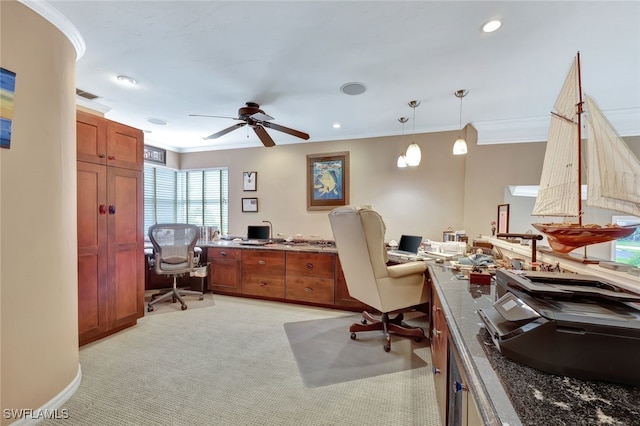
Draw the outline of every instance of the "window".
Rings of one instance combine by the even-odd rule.
[[[636,267],[640,267],[640,227],[635,230],[635,232],[627,237],[620,239],[614,241],[612,258],[615,262],[628,264]],[[640,218],[632,216],[613,216],[612,223],[624,226],[629,225],[640,223]]]
[[[217,226],[221,234],[228,232],[228,169],[224,168],[189,171],[178,171],[162,167],[157,167],[145,164],[144,171],[144,218],[145,236],[151,225],[158,223],[188,223],[200,226]]]

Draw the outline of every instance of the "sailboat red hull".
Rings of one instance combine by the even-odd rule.
[[[546,235],[550,246],[553,251],[565,254],[583,246],[606,242],[626,237],[634,233],[638,225],[624,226],[598,227],[579,227],[576,225],[553,223],[544,224],[535,222],[532,226]]]

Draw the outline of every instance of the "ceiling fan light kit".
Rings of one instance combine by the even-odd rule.
[[[274,118],[266,114],[260,107],[260,105],[254,102],[246,102],[244,107],[239,108],[237,118],[234,117],[192,114],[190,116],[221,118],[237,120],[241,122],[203,138],[206,140],[215,139],[247,125],[251,127],[265,147],[270,147],[275,146],[275,142],[267,132],[265,128],[276,130],[305,140],[309,140],[309,134],[270,122]]]

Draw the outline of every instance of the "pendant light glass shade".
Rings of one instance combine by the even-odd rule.
[[[397,160],[397,167],[400,168],[406,168],[408,164],[407,165],[407,161],[405,155],[400,155]]]
[[[453,154],[456,155],[463,155],[467,153],[467,144],[465,140],[464,139],[460,137],[455,142],[453,148]]]
[[[460,99],[460,111],[459,134],[458,138],[455,142],[453,148],[453,155],[463,155],[467,153],[467,144],[465,140],[462,136],[462,98],[468,94],[468,90],[461,89],[454,93],[456,97]]]
[[[406,158],[407,165],[413,167],[419,165],[421,160],[421,150],[419,146],[414,142],[408,146],[405,156]]]

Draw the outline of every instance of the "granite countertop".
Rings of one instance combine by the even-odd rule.
[[[269,243],[264,245],[244,245],[239,242],[235,242],[232,240],[219,240],[209,242],[206,244],[197,244],[201,247],[233,248],[253,250],[274,250],[287,251],[304,252],[327,253],[337,253],[337,250],[333,242],[324,240],[295,242],[277,241],[273,243]]]
[[[468,280],[456,278],[450,267],[429,262],[434,288],[443,303],[443,310],[451,335],[451,340],[463,361],[461,366],[468,378],[470,391],[474,394],[482,416],[486,424],[505,425],[566,425],[570,424],[591,425],[640,425],[640,388],[564,377],[546,373],[510,360],[502,355],[494,345],[476,310],[490,308],[495,300],[495,283],[486,286],[470,284]]]

